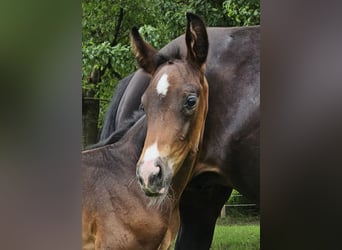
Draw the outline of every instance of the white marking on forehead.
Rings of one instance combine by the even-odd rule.
[[[157,159],[160,155],[160,154],[157,147],[157,143],[154,143],[154,144],[148,147],[145,152],[143,159],[143,161],[147,161]]]
[[[164,73],[159,80],[157,84],[156,91],[157,89],[157,93],[162,95],[166,96],[168,89],[169,85],[168,78],[167,80],[168,76],[168,75]]]

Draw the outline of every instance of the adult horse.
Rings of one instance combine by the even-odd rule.
[[[146,113],[147,131],[137,170],[138,180],[140,185],[148,196],[155,196],[153,200],[157,207],[168,207],[162,211],[150,210],[151,214],[157,215],[157,227],[152,229],[146,234],[146,226],[153,226],[154,222],[147,216],[145,204],[133,188],[131,193],[127,187],[127,180],[130,175],[132,182],[132,172],[123,167],[127,165],[120,154],[128,157],[132,153],[136,154],[137,150],[132,149],[132,143],[142,144],[140,138],[136,143],[133,136],[128,136],[129,140],[123,140],[123,144],[112,144],[94,151],[88,151],[83,153],[84,180],[83,193],[85,200],[83,204],[83,237],[84,247],[104,249],[135,249],[143,246],[149,249],[167,249],[175,237],[179,227],[179,202],[181,194],[189,180],[193,167],[196,162],[203,134],[208,102],[208,85],[203,72],[208,51],[208,40],[206,30],[202,21],[195,15],[187,13],[188,22],[186,36],[187,57],[183,60],[169,58],[160,54],[142,39],[136,28],[132,30],[131,37],[132,43],[138,63],[152,76],[151,82],[142,99]],[[127,200],[122,199],[123,195],[119,192],[120,184],[125,184],[124,192]],[[130,211],[136,211],[139,215],[124,216]],[[122,131],[118,130],[110,139],[116,141],[117,135]],[[135,136],[142,138],[145,134],[143,129],[140,134]],[[163,129],[169,129],[166,135]],[[127,155],[123,150],[130,150]]]
[[[197,163],[191,172],[191,179],[182,194],[180,202],[180,226],[176,243],[176,249],[209,249],[212,239],[216,220],[224,203],[229,197],[233,188],[258,203],[259,199],[259,137],[260,75],[259,48],[260,36],[259,27],[223,28],[207,28],[209,43],[209,53],[207,59],[205,75],[209,85],[209,108],[203,138],[203,142]],[[124,122],[135,110],[139,109],[141,97],[150,83],[151,77],[142,70],[137,70],[120,97],[120,101],[109,108],[107,117],[115,112],[116,116],[105,120],[104,124],[112,124],[111,129],[119,129]],[[185,39],[181,36],[168,44],[158,54],[169,58],[184,58],[187,54]],[[100,138],[107,138],[114,130],[104,129]]]

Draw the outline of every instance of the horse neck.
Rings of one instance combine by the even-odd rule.
[[[197,158],[196,156],[191,154],[186,157],[182,166],[175,177],[173,179],[171,184],[171,188],[170,192],[172,192],[172,196],[174,201],[174,205],[177,206],[179,202],[181,196],[184,190],[192,175],[192,171],[188,171],[190,167],[192,169],[195,164]]]

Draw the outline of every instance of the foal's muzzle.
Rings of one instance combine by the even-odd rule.
[[[172,170],[168,165],[166,161],[159,157],[156,159],[146,161],[142,161],[138,162],[137,167],[136,176],[137,174],[137,179],[142,189],[147,196],[161,196],[166,194],[168,190],[172,177]]]

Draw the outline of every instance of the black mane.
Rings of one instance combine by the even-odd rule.
[[[104,140],[105,140],[112,135],[112,131],[116,131],[115,124],[115,118],[117,113],[117,109],[121,100],[122,97],[128,85],[135,73],[133,73],[121,80],[119,82],[116,88],[115,93],[112,98],[107,112],[103,123],[103,127],[101,131],[99,143]]]
[[[139,119],[145,115],[145,113],[144,111],[140,109],[140,110],[134,112],[131,118],[125,121],[122,125],[120,129],[111,133],[108,137],[101,140],[97,143],[86,147],[87,150],[92,149],[98,148],[104,146],[112,144],[120,140],[126,133]]]

